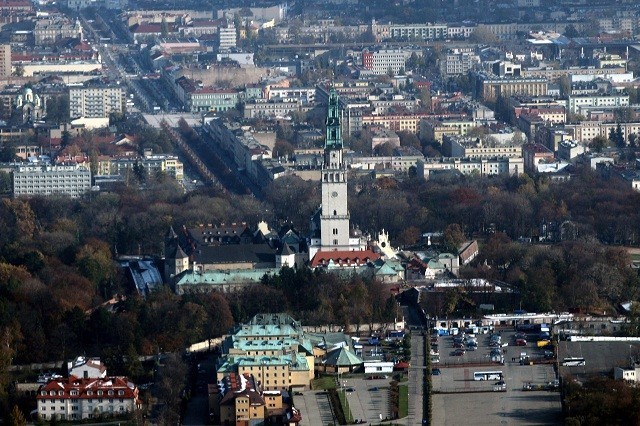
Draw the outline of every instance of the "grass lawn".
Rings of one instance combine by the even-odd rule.
[[[346,393],[343,391],[338,391],[338,395],[343,412],[347,423],[350,424],[353,422],[353,417],[346,397]]]
[[[335,377],[331,376],[324,376],[319,378],[312,381],[312,389],[317,390],[321,390],[336,389],[336,381]]]
[[[408,385],[404,385],[400,384],[398,389],[399,391],[399,395],[398,416],[401,418],[408,416]]]

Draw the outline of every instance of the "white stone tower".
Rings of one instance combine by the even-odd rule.
[[[322,171],[322,203],[320,220],[321,240],[320,251],[350,250],[349,240],[350,224],[347,203],[347,171],[343,159],[343,143],[341,133],[341,112],[339,108],[337,93],[332,88],[329,97],[328,111],[326,121],[326,136],[324,152],[324,163]]]

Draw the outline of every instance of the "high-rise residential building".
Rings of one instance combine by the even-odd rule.
[[[9,44],[2,44],[0,47],[0,78],[2,78],[10,76],[12,72],[11,59],[11,48]]]
[[[111,113],[124,113],[126,102],[126,91],[123,87],[116,85],[91,84],[77,87],[73,87],[69,88],[70,116],[72,119],[81,117],[86,118],[108,118]]]
[[[237,40],[236,27],[232,24],[230,24],[225,27],[220,27],[218,31],[219,41],[219,50],[227,50],[236,47]]]
[[[26,166],[20,166],[12,172],[13,178],[13,197],[36,195],[52,196],[53,195],[67,195],[73,197],[77,197],[81,196],[91,189],[91,171],[83,166],[72,165],[73,166],[30,165]]]

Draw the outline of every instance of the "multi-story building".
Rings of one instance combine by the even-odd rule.
[[[475,53],[473,49],[450,49],[440,63],[440,71],[443,77],[447,77],[467,74],[471,70],[480,62],[479,56]]]
[[[587,109],[593,107],[625,107],[629,106],[629,94],[616,94],[611,94],[578,95],[576,96],[570,94],[568,101],[568,111],[575,114],[580,114],[583,109]]]
[[[227,375],[233,373],[242,375],[249,374],[256,378],[264,390],[276,390],[294,388],[309,388],[310,382],[314,377],[314,352],[312,347],[305,343],[305,334],[300,324],[286,314],[258,314],[249,322],[237,328],[225,341],[223,345],[223,350],[227,355],[220,360],[220,364],[217,370],[217,380],[221,380]]]
[[[544,78],[514,77],[500,77],[494,74],[490,74],[483,72],[474,72],[472,82],[474,86],[474,95],[476,99],[485,100],[494,100],[499,96],[506,98],[513,95],[542,96],[547,95],[548,89],[548,80]]]
[[[448,35],[448,28],[446,24],[435,24],[428,23],[424,24],[392,25],[389,27],[389,34],[392,39],[399,40],[426,40],[445,39]]]
[[[42,195],[46,196],[57,195],[67,195],[73,197],[78,197],[84,195],[91,187],[91,173],[89,169],[83,166],[60,166],[26,165],[24,166],[19,166],[12,172],[13,178],[13,193],[14,197],[36,195]]]
[[[525,171],[532,172],[538,171],[538,165],[542,163],[550,163],[555,160],[554,153],[545,146],[540,144],[532,144],[526,144],[522,147],[524,164]]]
[[[382,126],[390,130],[397,131],[406,131],[418,134],[420,120],[426,116],[426,114],[406,115],[375,115],[370,113],[361,115],[361,125],[365,127],[375,125]]]
[[[398,74],[401,69],[404,70],[407,59],[414,53],[420,56],[422,55],[421,50],[395,48],[397,49],[381,49],[369,50],[367,49],[362,52],[362,59],[363,67],[368,70],[377,75],[383,75],[391,72],[394,74]]]
[[[521,73],[523,77],[532,78],[544,78],[551,81],[555,81],[563,77],[578,76],[598,76],[604,78],[609,75],[625,74],[627,70],[623,67],[602,68],[590,67],[575,67],[563,68],[541,67],[530,67],[522,69]]]
[[[183,76],[175,81],[174,88],[178,97],[184,104],[186,110],[194,113],[199,112],[222,112],[236,108],[240,98],[240,91],[233,89],[221,89],[209,87],[201,88],[196,86],[193,81]]]
[[[85,378],[78,378],[73,375],[68,378],[51,380],[37,391],[37,404],[38,416],[43,420],[77,420],[90,419],[104,415],[124,415],[140,408],[141,403],[138,397],[138,388],[125,377]]]
[[[474,33],[476,29],[476,24],[455,24],[449,23],[447,29],[447,38],[452,39],[466,39],[470,37]]]
[[[180,182],[184,179],[184,169],[183,164],[176,156],[170,155],[157,155],[147,154],[142,157],[108,157],[99,159],[96,176],[105,176],[118,175],[125,176],[134,172],[135,168],[141,168],[147,176],[155,176],[159,173],[163,173]]]
[[[476,159],[472,158],[460,159],[462,158],[449,158],[445,157],[440,159],[427,158],[418,162],[417,167],[417,175],[428,180],[431,176],[444,171],[455,171],[465,175],[491,176],[494,175],[507,175],[512,176],[524,173],[524,165],[522,157],[500,157]]]
[[[479,122],[471,120],[436,120],[422,119],[420,122],[420,136],[424,138],[442,143],[444,135],[466,135],[469,130],[479,126]]]
[[[38,46],[51,45],[65,39],[82,39],[82,27],[79,20],[72,22],[65,18],[59,17],[52,18],[37,20],[33,31],[35,44]]]
[[[228,24],[227,26],[221,27],[218,30],[218,46],[220,51],[228,50],[236,47],[237,41],[236,27],[232,24]]]
[[[71,118],[108,118],[111,113],[123,113],[126,105],[126,89],[118,85],[88,84],[81,86],[72,86],[69,90],[69,112]]]
[[[277,117],[283,117],[292,112],[308,112],[313,108],[311,104],[303,105],[301,102],[293,100],[289,101],[275,101],[277,100],[268,101],[265,99],[257,99],[250,101],[244,103],[244,117],[249,119],[254,118]]]
[[[2,44],[0,47],[0,78],[4,78],[10,76],[12,72],[11,57],[11,46],[8,44]]]
[[[451,135],[443,135],[443,155],[450,157],[480,159],[485,158],[508,157],[513,158],[518,157],[522,157],[522,147],[511,144],[501,144],[497,143],[493,144],[481,141],[475,138]]]

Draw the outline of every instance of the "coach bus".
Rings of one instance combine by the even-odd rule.
[[[500,380],[504,377],[502,371],[484,371],[482,372],[474,372],[474,380],[478,381],[489,380]]]
[[[568,367],[575,366],[585,366],[586,364],[585,360],[584,358],[574,357],[567,357],[562,360],[562,366],[570,366]]]

